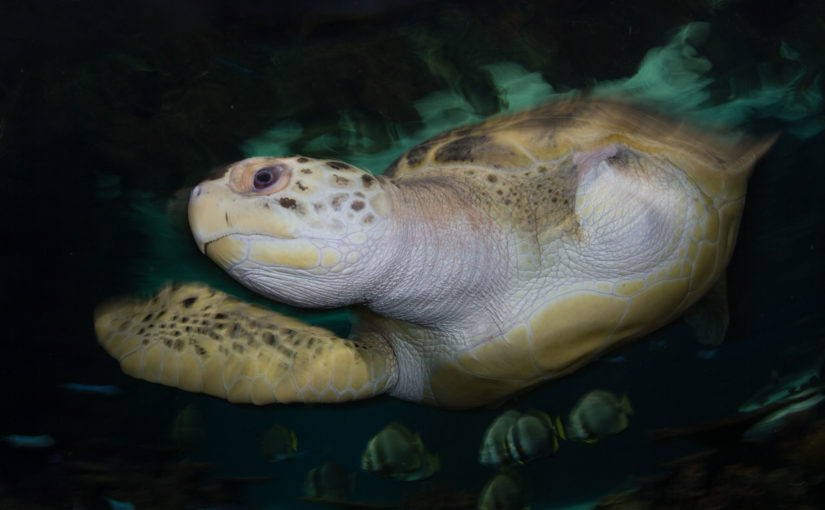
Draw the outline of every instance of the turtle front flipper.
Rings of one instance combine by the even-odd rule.
[[[388,345],[378,340],[359,342],[339,338],[329,331],[242,301],[204,285],[167,286],[149,300],[117,299],[103,304],[95,311],[95,329],[99,341],[110,354],[119,360],[123,371],[131,376],[195,392],[201,392],[236,402],[260,404],[298,402],[339,402],[371,397],[385,392],[397,380],[395,355]]]

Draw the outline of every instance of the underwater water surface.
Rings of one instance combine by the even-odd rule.
[[[94,1],[6,2],[0,8],[0,182],[4,271],[0,291],[4,312],[0,433],[0,508],[147,509],[323,508],[303,499],[306,473],[328,461],[341,464],[348,473],[350,507],[475,508],[477,495],[497,471],[478,463],[479,446],[489,424],[507,409],[538,409],[565,420],[581,396],[596,388],[628,396],[633,408],[626,430],[593,443],[561,440],[558,454],[516,466],[530,508],[592,507],[609,494],[670,489],[671,499],[630,508],[669,508],[679,501],[699,505],[713,494],[720,508],[738,508],[760,486],[765,509],[780,500],[794,508],[822,500],[825,486],[805,477],[824,468],[825,437],[818,404],[795,415],[793,425],[752,442],[772,455],[771,468],[735,457],[753,455],[731,431],[658,441],[653,431],[694,426],[734,417],[765,395],[821,387],[825,342],[825,199],[823,90],[825,10],[821,2],[688,1],[666,6],[656,2],[448,2],[422,1],[293,3],[147,0],[127,3]],[[341,405],[241,405],[129,378],[95,340],[94,307],[116,295],[149,295],[168,282],[200,281],[258,304],[268,302],[240,286],[197,250],[185,221],[188,190],[221,166],[249,156],[294,154],[340,159],[379,174],[411,146],[446,130],[584,92],[627,95],[704,125],[727,125],[759,135],[782,133],[751,178],[737,245],[727,273],[728,333],[720,345],[703,344],[682,318],[568,375],[493,407],[461,412],[433,408],[384,397]],[[398,481],[361,470],[361,456],[368,441],[391,421],[405,424],[439,458],[439,469],[425,480]],[[351,328],[347,310],[316,312],[277,307],[343,335]],[[671,461],[705,451],[723,451],[719,466],[746,466],[711,476],[706,465]],[[276,424],[294,432],[298,448],[283,452],[283,438],[271,432]],[[692,486],[676,475],[687,464],[699,473]],[[801,443],[810,455],[794,454]]]

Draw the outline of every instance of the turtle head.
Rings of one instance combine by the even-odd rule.
[[[382,184],[382,179],[343,162],[331,160],[319,160],[296,156],[287,158],[260,157],[243,160],[228,166],[221,177],[198,184],[191,193],[189,207],[189,223],[198,248],[244,285],[277,300],[301,306],[338,306],[351,303],[356,293],[357,274],[364,276],[370,272],[368,256],[376,250],[374,244],[385,226],[391,205]]]

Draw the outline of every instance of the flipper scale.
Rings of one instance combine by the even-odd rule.
[[[122,369],[131,376],[195,392],[201,392],[236,402],[260,404],[298,402],[339,402],[371,397],[385,392],[397,380],[395,359],[390,347],[379,340],[353,342],[336,336],[329,331],[242,301],[204,285],[188,284],[165,287],[149,300],[116,299],[101,305],[95,312],[95,329],[100,343],[109,353],[120,361]]]

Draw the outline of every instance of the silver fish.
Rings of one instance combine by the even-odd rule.
[[[362,456],[361,466],[363,470],[375,473],[382,476],[403,481],[412,481],[427,478],[440,468],[439,457],[427,451],[419,435],[415,434],[403,425],[393,422],[388,425],[368,441]]]
[[[524,510],[529,508],[527,492],[522,477],[513,468],[503,468],[487,482],[483,488],[479,497],[477,510]]]
[[[47,434],[41,435],[27,435],[14,434],[4,436],[3,440],[13,448],[31,448],[36,449],[45,448],[49,448],[55,445],[53,437]]]
[[[111,396],[120,394],[121,390],[117,386],[109,385],[99,385],[76,383],[64,383],[59,385],[60,388],[70,392],[96,395]]]
[[[273,424],[263,435],[261,441],[261,453],[267,462],[276,462],[289,459],[298,455],[298,442],[295,432],[280,424]]]
[[[810,387],[820,384],[821,378],[820,370],[821,366],[817,365],[808,369],[793,373],[781,376],[774,370],[771,375],[773,381],[758,391],[739,407],[739,412],[748,412],[785,399],[798,392]]]
[[[594,442],[603,437],[621,432],[628,426],[632,408],[626,394],[619,398],[611,392],[600,390],[593,390],[582,397],[574,407],[568,418],[566,429],[566,435],[567,439],[589,442]]]
[[[354,474],[350,474],[343,465],[335,462],[327,462],[308,471],[305,476],[304,483],[304,492],[306,496],[318,498],[337,499],[346,499],[350,493],[354,491],[355,483],[355,478]]]
[[[509,410],[497,418],[488,429],[483,440],[479,453],[479,461],[489,467],[513,464],[522,464],[557,453],[559,446],[559,436],[564,434],[560,423],[556,426],[550,416],[545,412],[533,409],[523,414],[513,410]]]
[[[787,401],[799,400],[796,402],[788,405],[772,413],[752,426],[743,433],[742,437],[744,440],[762,442],[766,441],[776,436],[785,426],[791,417],[810,410],[825,402],[825,394],[823,394],[823,387],[811,388],[790,396],[782,400]]]
[[[479,451],[479,462],[484,465],[490,467],[496,467],[502,464],[504,459],[508,457],[506,445],[506,434],[521,414],[518,410],[510,409],[498,416],[489,426],[485,432],[482,441]]]

